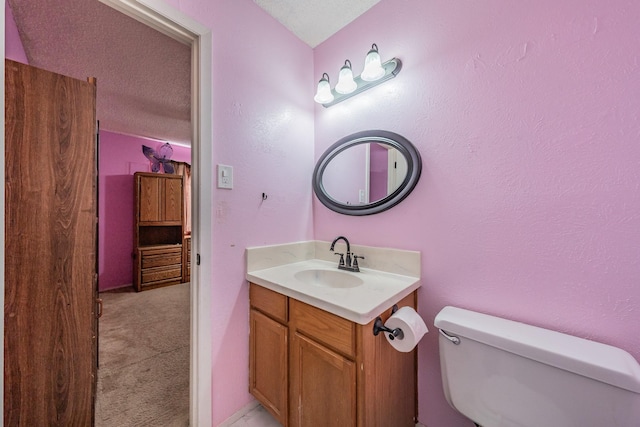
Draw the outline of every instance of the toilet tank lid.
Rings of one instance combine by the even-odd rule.
[[[440,311],[433,322],[436,327],[452,335],[456,335],[462,339],[466,338],[543,363],[640,394],[640,365],[629,353],[619,348],[566,334],[530,325],[451,306],[447,306]]]

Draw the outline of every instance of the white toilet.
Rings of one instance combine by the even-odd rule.
[[[541,328],[454,307],[445,307],[435,318],[435,326],[440,329],[439,345],[442,379],[446,398],[452,407],[481,427],[640,427],[640,365],[629,353],[618,348]]]

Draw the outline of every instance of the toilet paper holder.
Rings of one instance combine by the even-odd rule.
[[[389,333],[389,339],[392,340],[396,339],[403,340],[404,336],[403,330],[399,328],[391,329],[385,326],[380,316],[378,316],[375,321],[373,327],[373,335],[376,336],[382,331],[388,333]],[[392,316],[399,309],[396,303],[392,308]]]

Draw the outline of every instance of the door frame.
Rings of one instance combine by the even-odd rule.
[[[98,0],[103,3],[191,47],[191,103],[192,159],[192,262],[190,306],[191,317],[190,338],[190,425],[212,425],[212,403],[211,312],[211,292],[212,226],[211,222],[212,166],[212,129],[211,125],[212,109],[211,89],[212,83],[211,61],[212,57],[212,43],[211,30],[160,0]]]
[[[5,227],[0,227],[0,307],[4,307],[5,285],[5,250]],[[5,171],[5,120],[4,113],[0,119],[0,166],[1,170]],[[5,224],[5,174],[2,172],[0,179],[2,184],[0,190],[0,220]],[[5,106],[5,68],[3,63],[0,73],[0,102]],[[2,417],[0,417],[0,427],[2,427],[4,422],[4,374],[0,378],[0,408],[2,408]],[[0,12],[0,28],[4,38],[5,32],[5,13],[6,1],[3,0],[3,6]],[[1,317],[0,315],[0,333],[4,341],[4,309]],[[0,43],[0,53],[5,59],[5,43]],[[0,352],[0,365],[4,366],[4,350]]]
[[[212,39],[211,30],[160,0],[99,0],[103,3],[191,47],[191,100],[192,160],[193,170],[192,183],[192,257],[191,293],[190,300],[191,319],[190,330],[190,425],[211,425],[212,420],[211,405],[212,400],[211,331],[211,286],[212,226],[211,222],[212,150],[212,129],[211,125],[212,109],[211,91],[212,81],[211,75]],[[4,307],[4,248],[5,234],[3,226],[0,230],[0,306]],[[0,120],[0,168],[5,168],[5,125],[4,114]],[[0,220],[5,223],[5,178],[3,173],[0,179]],[[0,100],[4,106],[5,91],[4,86],[5,74],[3,66],[0,75]],[[6,0],[3,0],[3,7],[0,13],[0,31],[5,35],[5,14]],[[4,376],[0,376],[0,406],[4,401]],[[0,319],[0,333],[4,338],[4,314]],[[4,43],[0,43],[0,55],[5,56]],[[0,352],[0,364],[4,367],[4,352]],[[196,256],[203,260],[199,266],[196,260]],[[0,417],[0,427],[3,425],[3,417]]]

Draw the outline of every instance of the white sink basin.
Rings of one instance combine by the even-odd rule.
[[[412,292],[420,286],[419,278],[360,267],[360,273],[338,270],[336,263],[332,261],[312,259],[304,261],[284,264],[259,270],[248,271],[246,277],[251,282],[365,326],[382,312]]]
[[[335,288],[352,288],[360,286],[364,283],[362,279],[356,276],[357,272],[352,274],[339,270],[313,269],[299,271],[293,275],[298,280],[312,284],[316,286]]]

